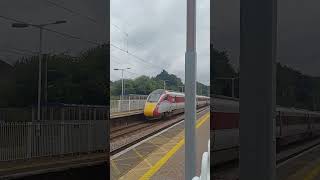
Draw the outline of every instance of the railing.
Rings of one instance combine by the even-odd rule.
[[[105,151],[107,146],[109,145],[107,141],[108,132],[107,127],[107,121],[103,120],[85,120],[83,121],[55,121],[33,122],[0,122],[0,161],[12,161],[22,159],[22,160],[29,159],[36,157],[41,157],[63,155],[73,153],[86,153],[98,151]]]
[[[208,152],[204,152],[202,156],[201,170],[201,174],[200,177],[195,176],[192,180],[210,180],[210,140],[209,138],[208,145]]]
[[[8,121],[12,122],[23,121],[31,120],[32,118],[31,108],[0,108],[0,122],[3,121]]]
[[[148,96],[146,95],[125,95],[127,96],[119,97],[121,96],[115,97],[114,96],[112,100],[110,100],[110,111],[111,115],[113,113],[126,112],[131,111],[142,110],[144,107],[146,100]]]
[[[110,103],[110,111],[111,115],[113,113],[124,112],[131,111],[142,110],[144,107],[146,100],[111,100]]]
[[[112,96],[110,100],[146,100],[148,96],[149,95],[143,95],[133,94],[129,94],[131,95],[126,95],[122,97],[120,96]]]

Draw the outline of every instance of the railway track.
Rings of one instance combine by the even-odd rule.
[[[282,151],[286,151],[290,150],[290,146],[292,148],[296,148],[300,146],[302,148],[299,148],[296,150],[282,157],[278,158],[277,159],[276,164],[277,162],[277,167],[279,167],[304,154],[307,153],[312,150],[320,146],[320,137],[314,137],[305,142],[298,142],[294,144],[289,145],[289,147],[284,147]],[[307,143],[311,141],[314,141],[314,143],[309,144]],[[308,145],[305,145],[306,144]]]
[[[166,120],[161,120],[142,122],[129,125],[131,126],[122,127],[117,130],[111,130],[110,139],[111,144],[110,151],[111,155],[113,155],[149,137],[155,134],[176,124],[184,120],[183,113],[182,114],[178,114],[173,116]],[[209,107],[202,107],[197,110],[197,113],[199,113],[209,109]]]
[[[110,136],[110,140],[112,141],[118,138],[123,138],[125,136],[130,136],[130,134],[131,134],[144,129],[147,128],[157,125],[156,123],[137,123],[137,124],[129,126],[130,127],[124,128],[120,128],[122,129],[115,132],[112,132]]]
[[[297,158],[312,151],[313,150],[320,147],[320,137],[315,137],[308,139],[305,141],[301,141],[297,142],[281,147],[279,152],[277,152],[276,164],[276,168],[283,166]],[[238,180],[238,175],[239,171],[238,167],[239,159],[235,159],[230,161],[212,166],[214,170],[213,171],[213,175],[214,179],[221,180]],[[214,158],[214,153],[213,156]]]

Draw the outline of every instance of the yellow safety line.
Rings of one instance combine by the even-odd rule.
[[[196,128],[198,128],[209,118],[210,114],[209,112],[208,114],[207,114],[199,120],[200,121],[196,124]]]
[[[142,156],[136,149],[137,148],[133,148],[133,151],[141,158],[147,163],[149,167],[153,167],[152,166],[149,161]]]
[[[184,145],[185,141],[184,137],[183,139],[178,142],[178,144],[177,144],[166,154],[153,166],[141,177],[140,176],[139,180],[145,180],[149,179],[165,164],[180,148]],[[200,120],[197,122],[196,127],[197,128],[198,128],[209,118],[210,114],[209,111],[206,115],[202,116]]]
[[[320,164],[319,164],[314,168],[313,168],[311,172],[306,175],[303,180],[313,180],[318,174],[319,176],[320,170]]]
[[[117,174],[121,174],[121,173],[114,161],[115,160],[110,160],[111,162],[112,167],[116,170]]]

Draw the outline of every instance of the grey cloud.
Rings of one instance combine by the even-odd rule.
[[[185,39],[186,31],[186,4],[184,0],[160,0],[154,1],[138,0],[134,1],[128,0],[111,0],[111,22],[120,27],[125,31],[129,33],[129,50],[138,56],[157,66],[163,67],[171,73],[174,73],[184,80],[184,60],[186,37]],[[198,66],[198,81],[209,84],[210,71],[209,68],[209,31],[210,33],[209,24],[209,0],[198,1],[198,32],[197,36]],[[147,65],[138,61],[122,52],[117,50],[112,50],[112,54],[122,60],[111,59],[111,68],[120,66],[119,61],[125,67],[130,63],[132,68],[131,71],[138,74],[133,74],[127,73],[127,77],[135,77],[139,74],[154,76],[161,71],[161,68],[151,68]],[[122,48],[126,49],[124,37],[124,33],[116,30],[116,27],[111,27],[111,42],[118,43]],[[119,72],[111,72],[111,79],[118,79],[120,76]]]
[[[277,60],[282,63],[299,70],[307,74],[320,76],[319,65],[320,67],[320,53],[319,49],[320,35],[319,36],[320,26],[319,24],[320,16],[319,6],[320,8],[320,2],[316,0],[303,1],[297,0],[282,0],[278,2],[278,56]],[[213,43],[216,48],[228,51],[232,61],[231,62],[237,67],[239,64],[238,60],[240,51],[240,0],[219,0],[214,1],[213,18]]]

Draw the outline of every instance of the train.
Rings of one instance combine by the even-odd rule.
[[[147,98],[144,108],[144,116],[148,119],[159,119],[168,117],[176,114],[183,113],[184,111],[185,100],[185,96],[184,93],[172,91],[170,91],[162,89],[157,89],[150,93],[148,97]],[[200,107],[208,106],[210,103],[210,97],[204,96],[198,96],[197,94],[196,99],[197,108],[202,108]]]
[[[216,165],[237,159],[239,156],[239,120],[240,116],[239,107],[239,101],[238,99],[220,96],[212,96],[210,109],[211,113],[210,129],[211,149],[213,152],[213,164]],[[316,112],[302,109],[284,107],[276,106],[276,135],[276,142],[277,150],[289,144],[315,137],[320,135],[320,112]]]
[[[239,106],[239,99],[216,95],[212,95],[212,98],[205,96],[196,96],[197,109],[198,108],[210,105],[210,126],[211,150],[214,156],[213,161],[214,165],[234,160],[239,157],[239,121],[240,117]],[[289,144],[310,138],[320,136],[320,112],[309,111],[309,110],[277,106],[275,115],[276,123],[276,130],[275,130],[277,149],[281,149],[278,147],[283,147]],[[148,96],[144,109],[144,114],[147,119],[156,119],[166,117],[175,114],[184,112],[184,93],[164,90],[162,89],[157,89]]]

